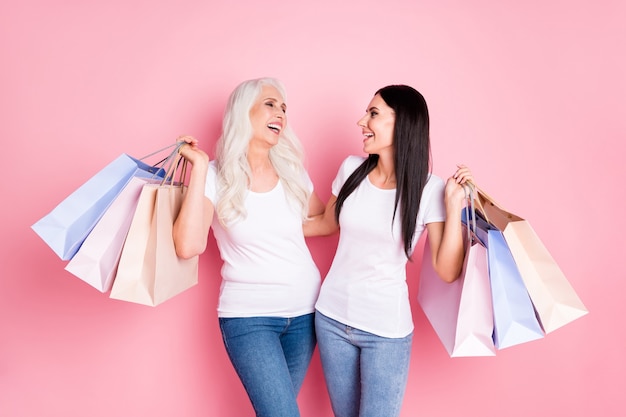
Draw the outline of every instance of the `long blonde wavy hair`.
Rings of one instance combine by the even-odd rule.
[[[216,209],[219,221],[224,227],[247,216],[244,203],[251,177],[251,171],[247,158],[248,145],[253,133],[253,128],[249,117],[251,109],[261,93],[263,86],[268,85],[275,87],[286,101],[285,88],[279,80],[272,78],[260,78],[242,82],[230,95],[224,115],[222,133],[217,143],[216,156],[218,185],[217,189],[219,200]],[[299,208],[303,221],[308,218],[308,204],[310,193],[305,177],[303,149],[300,141],[287,122],[281,131],[277,144],[270,149],[269,158],[284,187],[289,201]]]

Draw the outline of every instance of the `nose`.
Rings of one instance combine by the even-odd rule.
[[[364,115],[362,118],[357,121],[357,125],[360,127],[365,127],[366,125],[366,121],[367,115]]]

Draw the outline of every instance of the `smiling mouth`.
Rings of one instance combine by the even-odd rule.
[[[266,126],[277,134],[279,134],[282,128],[283,127],[277,124],[273,124],[271,123]]]
[[[363,133],[363,135],[365,138],[366,139],[371,138],[375,135],[372,133]]]

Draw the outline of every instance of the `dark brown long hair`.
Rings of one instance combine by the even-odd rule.
[[[394,161],[397,185],[396,186],[395,203],[392,223],[395,218],[399,208],[404,249],[407,258],[411,259],[413,241],[422,193],[430,173],[430,156],[429,117],[427,105],[423,96],[414,88],[404,85],[390,85],[380,89],[376,92],[395,113],[395,120],[393,136],[394,152]],[[338,223],[340,213],[344,202],[374,168],[377,164],[379,156],[371,153],[366,160],[351,174],[340,190],[335,207],[335,216]]]

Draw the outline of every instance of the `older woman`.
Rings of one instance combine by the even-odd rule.
[[[205,251],[209,227],[213,230],[223,260],[221,293],[219,297],[218,314],[225,348],[258,416],[287,417],[299,416],[296,399],[315,347],[314,306],[320,288],[320,274],[305,243],[302,224],[309,216],[323,212],[323,205],[313,192],[313,186],[303,166],[301,144],[287,123],[287,110],[284,88],[278,80],[269,78],[244,81],[231,94],[223,121],[223,132],[218,142],[216,160],[209,162],[208,155],[198,148],[196,139],[189,137],[180,138],[190,144],[181,148],[182,154],[192,165],[188,189],[175,224],[173,235],[178,255],[183,258],[195,256]]]

